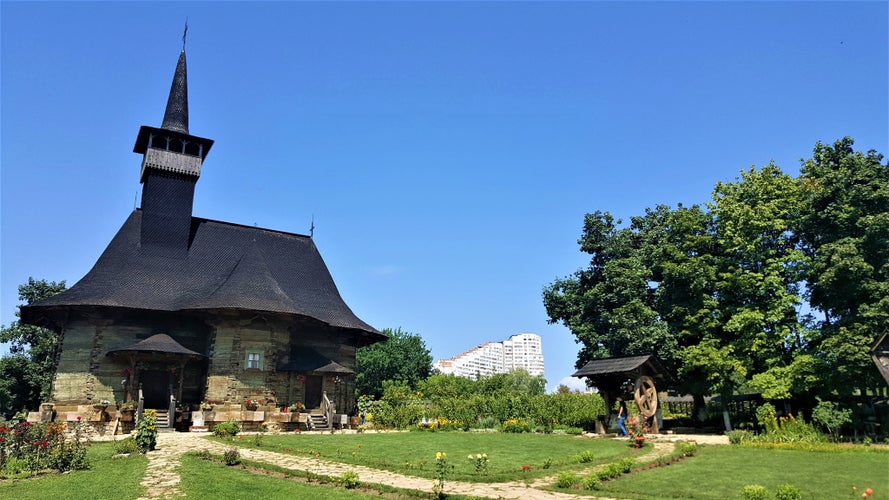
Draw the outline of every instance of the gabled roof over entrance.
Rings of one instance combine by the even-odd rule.
[[[142,353],[187,356],[198,358],[203,358],[204,356],[183,346],[166,334],[157,334],[131,345],[108,351],[107,355],[126,354],[140,354]]]
[[[309,348],[294,346],[291,351],[290,360],[289,362],[278,367],[278,371],[311,372],[333,374],[353,374],[354,371],[339,364],[322,355],[313,349]]]
[[[23,323],[45,324],[60,320],[70,307],[88,306],[176,312],[233,310],[292,315],[311,319],[333,327],[354,330],[369,343],[385,340],[385,336],[358,318],[344,302],[312,238],[301,235],[192,217],[190,243],[183,258],[147,251],[139,244],[143,211],[135,210],[128,218],[88,274],[72,287],[59,295],[21,308]]]

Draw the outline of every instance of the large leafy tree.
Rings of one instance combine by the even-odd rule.
[[[881,382],[867,353],[878,336],[889,329],[889,165],[882,163],[883,156],[873,151],[862,153],[853,150],[853,140],[847,137],[828,145],[819,142],[815,147],[813,157],[803,163],[800,179],[803,193],[804,212],[796,227],[806,252],[812,261],[808,282],[808,302],[820,313],[819,334],[813,343],[829,388],[833,390],[843,390],[850,387],[877,387]]]
[[[590,255],[590,265],[545,287],[542,298],[551,322],[566,324],[581,345],[577,367],[594,358],[654,352],[681,378],[676,388],[694,395],[729,394],[749,384],[769,397],[784,398],[803,396],[810,399],[819,391],[849,391],[877,380],[866,353],[878,334],[889,329],[889,184],[889,170],[876,152],[853,152],[851,139],[843,139],[832,146],[816,145],[813,158],[805,162],[798,178],[790,177],[773,164],[744,171],[734,183],[718,183],[707,206],[649,208],[625,227],[605,211],[585,215],[580,250]],[[812,322],[807,309],[825,315],[821,322]]]
[[[0,358],[0,412],[9,415],[25,409],[36,409],[42,401],[46,401],[49,397],[58,354],[61,346],[61,335],[54,331],[13,321],[8,327],[4,326],[0,331],[0,342],[9,343],[10,355]],[[29,278],[28,283],[19,286],[19,299],[28,304],[51,297],[66,290],[65,282],[50,282]],[[16,316],[21,317],[18,310]]]
[[[404,331],[400,328],[382,330],[389,338],[385,341],[357,349],[356,357],[356,391],[358,395],[368,395],[378,397],[383,395],[383,382],[389,380],[406,383],[411,389],[416,389],[419,383],[430,375],[432,368],[432,355],[419,335]]]

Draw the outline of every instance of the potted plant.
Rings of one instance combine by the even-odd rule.
[[[205,401],[200,404],[200,409],[203,411],[212,411],[214,407],[214,403],[211,401]]]
[[[300,413],[304,411],[305,411],[305,407],[303,403],[301,402],[295,402],[289,406],[289,411],[292,413]]]
[[[92,405],[94,410],[98,412],[104,412],[106,408],[110,405],[110,401],[106,399],[103,399],[96,402]]]
[[[261,403],[260,400],[256,399],[246,399],[244,405],[246,410],[249,411],[256,411]]]
[[[120,417],[121,421],[128,422],[133,421],[134,417],[134,413],[138,406],[138,402],[131,400],[119,404]]]

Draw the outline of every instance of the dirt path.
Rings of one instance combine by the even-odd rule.
[[[184,496],[178,487],[180,479],[178,471],[181,456],[184,452],[205,450],[221,455],[225,449],[232,446],[204,439],[207,434],[185,433],[160,433],[156,450],[148,454],[149,464],[141,485],[147,489],[141,500]],[[367,467],[333,462],[317,458],[301,457],[258,449],[239,448],[241,456],[249,460],[273,464],[284,468],[305,471],[316,475],[339,476],[346,472],[356,472],[362,482],[382,484],[394,487],[423,491],[432,491],[432,481],[427,478],[419,478]],[[556,475],[528,482],[516,481],[497,483],[474,483],[451,481],[445,483],[445,493],[499,499],[580,499],[595,500],[592,496],[539,490],[556,482]],[[651,460],[672,451],[674,441],[693,439],[702,444],[729,444],[725,436],[658,436],[650,440],[654,445],[650,451],[636,460],[643,461]],[[583,474],[596,469],[594,467],[578,473]],[[598,500],[612,500],[600,496]]]

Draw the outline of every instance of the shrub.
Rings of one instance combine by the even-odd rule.
[[[776,500],[801,500],[802,497],[801,490],[797,487],[791,484],[785,484],[777,486],[775,496]]]
[[[842,426],[852,422],[852,409],[847,409],[843,410],[838,407],[837,403],[828,401],[821,401],[819,397],[818,403],[812,412],[812,420],[819,425],[825,428],[835,442],[839,440],[839,433]]]
[[[144,454],[155,449],[156,445],[158,432],[156,426],[156,422],[157,414],[156,410],[148,409],[143,412],[141,417],[137,423],[135,439],[139,451]]]
[[[609,463],[603,468],[603,472],[607,474],[608,478],[611,479],[618,477],[623,473],[623,466],[619,463]]]
[[[221,437],[227,437],[232,438],[239,433],[241,429],[239,423],[235,421],[230,420],[223,423],[219,423],[215,425],[213,431],[214,435]]]
[[[594,461],[595,457],[594,453],[590,450],[586,450],[575,456],[575,460],[580,463],[589,463]]]
[[[635,461],[632,457],[627,457],[622,459],[617,463],[620,467],[622,473],[626,474],[631,472],[634,465],[635,465]]]
[[[136,441],[133,437],[128,437],[124,439],[119,441],[114,441],[113,446],[116,454],[121,454],[134,453],[139,451]]]
[[[476,421],[475,428],[482,429],[494,429],[499,426],[500,422],[497,418],[490,416],[485,417],[479,417]]]
[[[683,442],[679,444],[679,450],[683,455],[688,456],[693,456],[697,453],[698,449],[697,443],[688,441],[687,442]]]
[[[236,448],[227,448],[223,454],[223,461],[226,465],[231,466],[237,465],[241,462],[239,450]]]
[[[527,420],[515,418],[510,418],[512,419],[505,420],[502,425],[502,431],[509,433],[521,433],[530,432],[531,429]]]
[[[766,488],[760,485],[745,485],[742,489],[742,494],[746,500],[765,500],[769,497]]]
[[[754,435],[750,432],[746,430],[734,430],[726,432],[726,434],[729,439],[730,443],[736,445],[744,443],[750,441]]]
[[[597,476],[593,474],[589,474],[583,478],[582,483],[584,490],[598,490],[602,487],[601,482]]]
[[[575,474],[571,472],[562,472],[558,474],[556,485],[559,488],[571,488],[580,483],[580,478]]]
[[[348,489],[354,489],[360,484],[359,477],[357,473],[353,471],[347,471],[342,474],[339,479],[339,483],[343,486]]]

